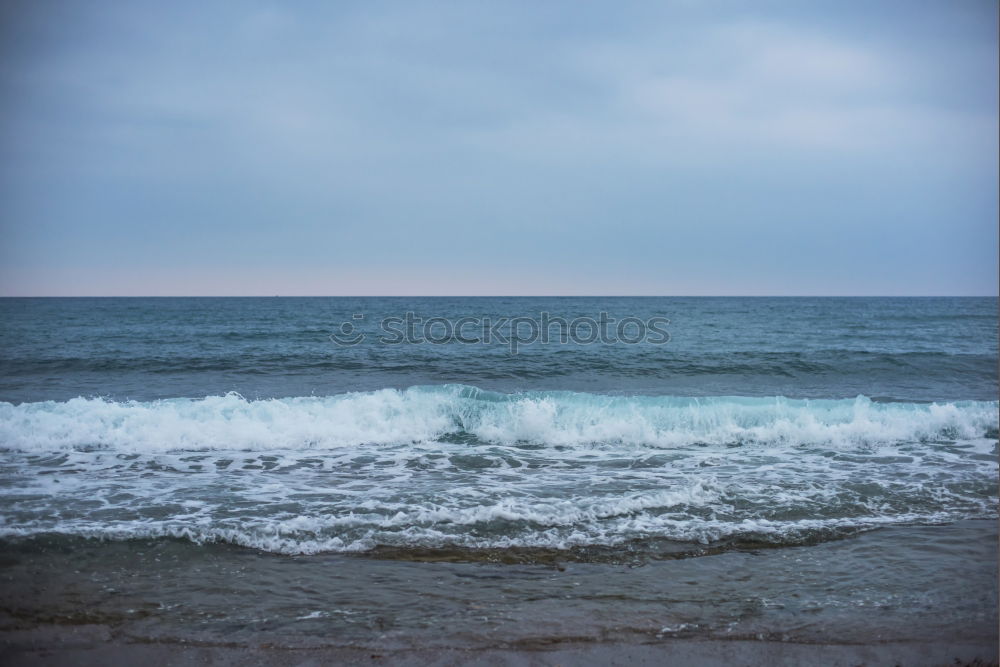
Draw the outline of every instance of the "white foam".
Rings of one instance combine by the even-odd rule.
[[[92,447],[142,453],[182,450],[327,450],[365,444],[390,445],[431,442],[459,433],[471,434],[481,440],[501,444],[524,443],[552,446],[603,444],[669,447],[697,442],[852,446],[911,441],[971,439],[997,428],[998,410],[996,401],[937,404],[875,403],[863,397],[845,400],[804,400],[726,397],[695,399],[668,397],[614,397],[563,392],[499,395],[457,385],[347,394],[328,397],[305,397],[249,401],[236,394],[195,399],[176,399],[147,402],[119,402],[80,398],[68,401],[0,405],[0,443],[4,448],[40,452]]]
[[[103,538],[178,537],[201,543],[218,541],[283,553],[368,550],[378,545],[563,548],[661,538],[701,542],[741,536],[788,540],[826,530],[863,529],[889,523],[994,517],[997,505],[997,402],[930,404],[875,403],[864,398],[825,401],[749,398],[617,397],[570,393],[494,394],[467,387],[450,386],[314,397],[248,401],[237,395],[128,404],[81,398],[62,403],[0,404],[0,536],[52,532]]]

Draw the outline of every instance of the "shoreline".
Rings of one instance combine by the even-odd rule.
[[[654,643],[608,642],[558,642],[549,647],[521,648],[448,648],[392,650],[350,647],[292,648],[261,644],[220,644],[131,640],[107,626],[52,626],[20,631],[0,631],[0,663],[20,666],[47,665],[100,666],[114,664],[170,665],[180,667],[199,665],[256,665],[297,666],[330,664],[365,665],[435,666],[480,665],[520,667],[558,665],[679,665],[696,664],[710,667],[740,665],[751,667],[822,664],[832,667],[866,664],[982,666],[999,664],[996,641],[939,642],[807,643],[744,640],[694,639],[668,639]]]
[[[815,545],[723,553],[637,565],[571,562],[562,565],[430,562],[368,559],[339,555],[288,557],[223,545],[199,546],[178,541],[0,543],[0,663],[16,665],[359,665],[750,665],[997,665],[996,520],[970,520],[947,525],[893,527]]]

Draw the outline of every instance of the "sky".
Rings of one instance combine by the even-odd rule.
[[[0,295],[997,295],[998,285],[998,3],[993,0],[758,2],[457,2],[144,2],[8,0],[0,5]]]

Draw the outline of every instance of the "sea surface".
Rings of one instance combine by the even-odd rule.
[[[996,528],[998,496],[998,300],[994,298],[91,298],[0,299],[0,628],[46,623],[106,623],[136,638],[220,640],[262,638],[291,645],[492,645],[637,636],[648,642],[676,636],[768,638],[801,641],[952,638],[991,639],[997,634]],[[546,317],[585,326],[534,341],[530,323]],[[631,326],[590,337],[588,324],[625,319]],[[510,329],[484,327],[521,318],[516,345]],[[404,341],[390,335],[407,318],[414,323]],[[660,334],[638,328],[655,320]]]

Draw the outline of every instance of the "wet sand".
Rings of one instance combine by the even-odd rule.
[[[181,540],[107,542],[65,537],[0,541],[0,664],[133,665],[239,664],[546,665],[664,664],[735,665],[925,665],[992,664],[997,661],[997,523],[981,520],[934,526],[897,526],[811,545],[667,554],[623,554],[622,559],[504,562],[419,553],[389,558],[335,554],[293,557],[264,553],[223,544],[197,545]]]
[[[468,665],[510,666],[609,665],[701,665],[709,667],[797,666],[807,664],[822,664],[830,667],[868,665],[960,665],[981,666],[998,664],[996,642],[841,644],[807,644],[761,641],[671,640],[654,644],[596,643],[591,644],[567,643],[544,649],[439,649],[392,651],[352,648],[291,649],[266,646],[187,645],[164,643],[134,643],[116,636],[113,630],[105,626],[81,626],[72,628],[51,626],[27,632],[0,632],[0,663],[11,665],[64,665],[101,667],[117,664],[170,665],[178,667],[201,665],[237,666],[246,665],[305,666],[334,664],[349,665],[451,666]]]

